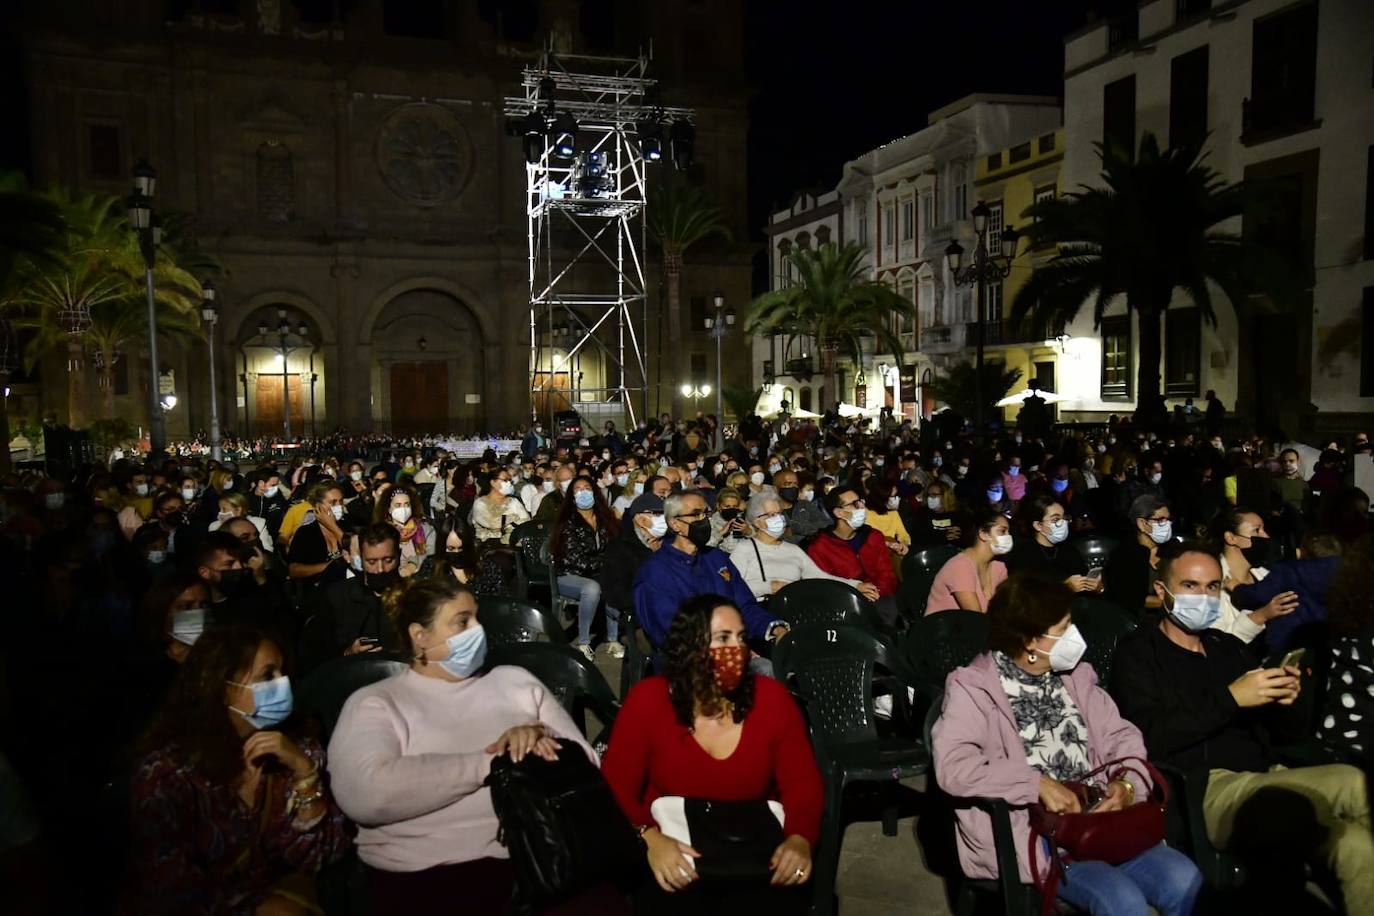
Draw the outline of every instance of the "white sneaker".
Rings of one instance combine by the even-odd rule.
[[[613,659],[623,659],[626,652],[625,646],[617,640],[603,644],[603,651]]]
[[[578,643],[574,648],[584,656],[588,661],[595,662],[595,654],[593,648],[588,644],[582,644]]]

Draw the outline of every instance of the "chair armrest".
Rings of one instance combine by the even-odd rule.
[[[1326,765],[1347,762],[1336,750],[1320,744],[1313,740],[1273,747],[1272,751],[1278,762],[1289,767],[1301,767]]]

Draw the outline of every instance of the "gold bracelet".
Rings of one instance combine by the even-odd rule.
[[[1111,781],[1114,783],[1120,784],[1126,789],[1127,799],[1124,805],[1129,806],[1133,804],[1135,799],[1135,789],[1133,785],[1129,780],[1122,778],[1118,778]]]

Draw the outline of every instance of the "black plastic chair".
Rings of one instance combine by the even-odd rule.
[[[867,628],[877,633],[883,633],[886,629],[878,617],[876,610],[855,588],[844,582],[827,579],[804,579],[790,583],[774,594],[768,603],[770,616],[786,621],[793,627],[816,625],[853,625]]]
[[[620,639],[625,648],[625,653],[622,663],[620,681],[620,696],[622,700],[640,680],[652,673],[652,661],[650,655],[645,653],[642,645],[637,618],[632,608],[620,609],[619,626]]]
[[[928,615],[918,620],[907,633],[903,648],[905,658],[920,683],[929,690],[943,691],[946,677],[952,671],[969,663],[987,648],[988,628],[987,616],[981,612],[961,610],[949,610]]]
[[[1070,542],[1089,569],[1100,568],[1105,566],[1110,556],[1119,544],[1115,538],[1103,535],[1090,535]]]
[[[1209,779],[1209,771],[1205,768],[1192,771],[1186,771],[1158,760],[1151,761],[1168,780],[1171,794],[1167,837],[1171,845],[1186,853],[1198,866],[1209,886],[1216,890],[1227,891],[1239,888],[1246,882],[1248,875],[1241,859],[1216,848],[1211,842],[1207,834],[1203,805]]]
[[[304,678],[296,695],[296,711],[319,720],[323,731],[321,742],[327,745],[345,702],[356,690],[401,672],[409,666],[409,659],[397,654],[377,652],[335,658],[325,662]]]
[[[524,599],[529,600],[532,588],[550,589],[550,606],[552,607],[557,595],[553,569],[548,560],[547,544],[552,530],[552,521],[531,520],[518,525],[512,530],[509,545],[515,553],[517,578],[517,588]]]
[[[620,705],[605,679],[591,662],[569,646],[540,642],[521,642],[493,645],[489,648],[487,666],[513,665],[525,668],[549,689],[573,718],[585,736],[600,749],[607,743]],[[594,740],[588,733],[586,714],[590,710],[603,727]]]
[[[776,673],[792,682],[805,707],[818,763],[826,783],[826,802],[813,879],[813,914],[833,913],[835,884],[843,835],[842,805],[845,787],[858,781],[887,785],[926,772],[931,759],[917,736],[881,736],[877,729],[872,688],[877,666],[885,667],[894,678],[894,719],[907,716],[907,687],[914,687],[902,658],[877,635],[860,627],[842,625],[833,627],[802,627],[782,640],[790,643],[786,657],[786,670]],[[896,809],[884,812],[884,832],[896,836]]]
[[[487,634],[488,640],[491,644],[545,641],[564,645],[567,641],[565,631],[547,610],[533,603],[513,598],[481,597],[478,602],[478,618]]]
[[[1094,596],[1080,595],[1074,599],[1072,606],[1073,621],[1078,627],[1087,645],[1083,661],[1091,664],[1103,689],[1107,689],[1110,684],[1116,647],[1119,639],[1136,628],[1137,624],[1136,618],[1124,609],[1109,601]]]
[[[901,566],[902,580],[897,593],[898,609],[913,620],[923,615],[931,587],[940,569],[947,561],[958,553],[958,548],[950,545],[942,545],[911,551],[903,558]]]

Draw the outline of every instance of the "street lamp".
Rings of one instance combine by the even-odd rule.
[[[221,460],[221,435],[217,402],[217,392],[215,330],[218,318],[217,291],[212,281],[206,280],[202,285],[202,315],[206,330],[209,361],[210,395],[210,435],[211,455],[214,460]]]
[[[127,202],[127,217],[131,228],[136,235],[145,267],[145,285],[148,315],[150,457],[154,458],[165,452],[165,419],[160,400],[160,376],[157,343],[156,310],[153,272],[157,247],[161,241],[161,224],[152,207],[157,175],[155,169],[145,160],[140,160],[133,170],[133,191]]]
[[[725,300],[722,292],[718,291],[713,296],[713,314],[706,317],[704,323],[708,334],[716,340],[716,449],[722,448],[724,419],[722,399],[722,341],[736,321],[736,315],[733,309],[725,307]],[[711,386],[707,385],[704,393],[709,395]]]
[[[1010,224],[1001,230],[1000,249],[996,254],[989,251],[987,243],[989,208],[980,201],[971,212],[977,243],[972,254],[972,263],[966,266],[962,265],[963,247],[954,239],[945,250],[947,262],[953,281],[957,284],[977,287],[976,353],[975,372],[975,431],[979,434],[983,433],[983,366],[984,362],[986,290],[988,282],[999,281],[1007,276],[1015,256],[1018,234]]]
[[[699,400],[703,397],[707,397],[711,394],[712,388],[709,384],[703,384],[699,385],[691,384],[683,384],[680,388],[680,392],[684,398],[691,397],[694,401],[694,409],[699,407]]]
[[[283,438],[288,441],[292,438],[289,390],[289,355],[296,350],[314,346],[309,337],[309,326],[301,319],[294,330],[285,308],[278,308],[278,322],[274,333],[265,320],[261,321],[258,326],[259,335],[265,340],[263,345],[274,351],[280,361],[283,389]]]

